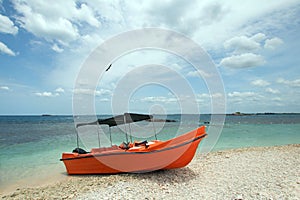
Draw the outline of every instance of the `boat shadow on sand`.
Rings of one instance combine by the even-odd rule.
[[[101,179],[111,179],[112,183],[114,180],[127,181],[133,180],[142,181],[149,181],[154,182],[160,185],[175,184],[185,182],[187,182],[196,178],[197,174],[193,170],[188,167],[184,167],[186,168],[173,169],[169,170],[158,170],[149,172],[141,173],[130,173],[108,174],[98,174],[76,175],[67,175],[67,173],[62,173],[65,175],[81,179],[90,179],[97,180],[101,181]]]
[[[173,184],[185,182],[188,182],[196,177],[197,175],[193,170],[188,167],[184,167],[186,168],[173,169],[169,170],[159,170],[146,173],[141,173],[139,174],[135,173],[131,173],[127,175],[130,176],[135,179],[140,180],[144,180],[156,182],[163,185],[166,184]]]

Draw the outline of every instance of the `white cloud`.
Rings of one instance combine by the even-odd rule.
[[[232,106],[236,104],[241,104],[250,105],[256,104],[253,102],[258,102],[262,103],[264,99],[264,95],[263,97],[261,94],[253,92],[241,92],[235,91],[227,94],[227,100],[228,100],[227,104],[228,106]]]
[[[207,94],[209,93],[200,93],[202,94],[198,94],[196,95],[197,99],[201,99],[204,98],[205,99],[214,97],[215,98],[219,98],[223,96],[221,93]]]
[[[275,37],[271,39],[267,39],[265,42],[265,43],[264,47],[267,49],[269,49],[273,50],[277,48],[278,47],[283,44],[283,42],[280,38],[276,37]]]
[[[270,85],[270,83],[264,80],[258,79],[259,80],[255,80],[250,83],[253,85],[262,87]]]
[[[52,51],[53,50],[56,52],[60,53],[64,51],[65,50],[61,48],[56,44],[55,43],[52,47]]]
[[[22,27],[26,29],[34,34],[39,37],[45,38],[46,40],[51,41],[56,40],[62,44],[66,44],[69,42],[77,39],[79,35],[76,27],[72,25],[72,24],[69,20],[61,18],[55,21],[46,20],[43,16],[39,15],[34,15],[30,13],[32,15],[27,18],[26,17],[23,21]]]
[[[292,80],[286,80],[282,78],[280,78],[276,81],[279,83],[294,87],[300,87],[300,79]]]
[[[145,102],[160,103],[174,103],[175,101],[175,104],[178,100],[178,99],[170,97],[160,96],[148,96],[150,97],[145,97],[140,100],[141,102]]]
[[[251,53],[244,53],[246,54],[235,55],[228,57],[222,59],[219,65],[226,67],[233,68],[245,68],[259,66],[263,65],[265,62],[264,58],[260,55],[255,54]]]
[[[171,63],[170,68],[173,69],[179,71],[183,69],[183,67],[176,63],[172,64]]]
[[[98,100],[101,102],[109,102],[111,100],[107,98],[102,98]]]
[[[95,15],[93,11],[87,4],[83,3],[82,5],[81,3],[80,9],[74,9],[74,6],[73,9],[73,14],[78,20],[83,21],[89,24],[89,25],[99,28],[101,24],[98,20],[94,15]]]
[[[63,7],[64,5],[60,5],[56,3],[52,2],[41,2],[39,3],[35,1],[21,2],[23,1],[16,1],[14,6],[17,11],[20,15],[17,18],[21,26],[28,31],[39,37],[44,38],[49,41],[53,41],[55,40],[61,43],[61,44],[65,44],[78,38],[79,34],[76,26],[72,24],[70,20],[57,13],[52,13],[52,9],[56,6],[57,12],[61,11],[63,9],[69,9],[69,7]],[[50,13],[53,15],[50,17]]]
[[[7,86],[0,86],[0,89],[3,90],[9,90],[11,89]]]
[[[231,93],[228,93],[228,97],[233,97],[233,98],[237,97],[242,98],[247,98],[257,96],[257,94],[253,92],[239,92],[235,91]]]
[[[111,90],[103,89],[99,89],[101,90],[96,90],[95,93],[97,96],[110,95],[108,96],[112,95],[112,91]]]
[[[2,53],[12,56],[16,56],[16,53],[14,52],[5,45],[4,43],[0,42],[0,53]]]
[[[258,33],[254,35],[251,37],[251,41],[252,40],[259,43],[266,39],[266,35],[262,33]]]
[[[273,101],[281,102],[282,100],[283,99],[279,97],[276,97],[272,98],[272,102]]]
[[[75,94],[90,95],[94,95],[95,91],[90,89],[80,88],[76,88],[78,89],[74,89],[73,93]]]
[[[88,95],[104,96],[105,95],[111,96],[112,95],[112,91],[110,90],[105,89],[95,90],[82,88],[78,88],[73,91],[73,92],[77,94]]]
[[[263,31],[274,24],[264,22],[268,19],[272,19],[272,14],[279,10],[284,10],[295,2],[279,1],[271,5],[266,2],[259,2],[260,6],[257,6],[257,2],[247,1],[241,5],[230,1],[225,2],[213,1],[190,1],[186,2],[176,1],[160,1],[158,2],[146,1],[140,4],[133,1],[125,2],[116,0],[108,3],[106,2],[90,1],[83,3],[73,0],[53,2],[51,1],[39,1],[30,0],[26,1],[15,1],[14,6],[20,15],[16,17],[26,29],[39,37],[43,37],[52,40],[62,40],[68,38],[63,36],[71,36],[69,41],[80,39],[83,35],[96,33],[102,37],[110,36],[119,32],[144,27],[163,27],[182,32],[205,44],[219,44],[232,37],[238,33],[252,33],[244,30],[248,28],[248,25],[259,20],[260,24],[256,28]],[[45,30],[41,30],[33,27],[30,23],[31,21],[43,26]],[[252,39],[258,43],[263,34],[258,34]],[[73,26],[61,26],[63,21],[67,21]],[[59,29],[63,29],[62,34],[55,34]],[[50,28],[54,26],[59,27],[58,29]],[[216,37],[211,37],[212,33]]]
[[[18,27],[14,25],[14,23],[6,16],[0,14],[0,32],[5,33],[12,34],[14,35],[18,33]]]
[[[260,43],[256,42],[254,39],[244,36],[238,36],[240,37],[235,37],[230,39],[226,41],[225,40],[224,47],[227,49],[232,49],[236,52],[243,53],[243,52],[247,52],[256,50],[260,48]]]
[[[74,0],[62,1],[55,2],[47,1],[39,1],[29,0],[27,1],[14,1],[14,7],[18,14],[16,17],[21,27],[32,33],[38,37],[43,38],[50,42],[56,43],[52,47],[53,51],[61,52],[62,48],[57,45],[57,41],[61,45],[68,46],[72,42],[80,41],[81,37],[87,33],[91,34],[97,31],[99,27],[100,29],[101,23],[98,19],[101,15],[86,3],[82,3]]]
[[[55,92],[60,93],[64,93],[66,91],[62,88],[60,87],[56,89]]]
[[[200,103],[205,103],[209,104],[213,97],[214,98],[223,98],[223,94],[219,93],[210,94],[208,93],[202,93],[200,94],[196,94],[196,101]]]
[[[279,94],[280,92],[278,89],[266,88],[266,92],[268,92],[274,94]]]
[[[208,78],[212,76],[211,74],[206,72],[203,70],[199,70],[195,71],[191,71],[187,73],[187,77],[197,77],[201,76],[205,78]]]
[[[42,97],[54,97],[61,96],[59,95],[63,93],[66,91],[62,88],[60,87],[54,90],[56,91],[53,92],[43,91],[45,92],[39,92],[33,93],[37,96]]]
[[[35,94],[36,96],[45,97],[54,97],[59,96],[59,93],[45,92],[47,91],[43,92],[36,92]]]

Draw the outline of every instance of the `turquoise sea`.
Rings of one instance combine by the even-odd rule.
[[[76,146],[76,131],[74,123],[73,116],[0,116],[0,192],[5,192],[17,188],[28,186],[32,186],[67,178],[63,163],[59,161],[62,152],[71,152]],[[264,114],[262,115],[244,115],[240,116],[226,115],[225,122],[221,134],[216,144],[213,148],[213,151],[245,147],[262,146],[270,146],[292,144],[300,144],[300,114]],[[172,119],[177,121],[167,123],[155,122],[155,130],[158,139],[163,140],[171,138],[178,134],[191,130],[191,127],[198,126],[205,124],[207,128],[215,126],[221,126],[221,124],[208,124],[211,119],[211,115],[200,115],[200,119],[191,123],[188,115],[171,115],[167,116],[167,119]],[[80,146],[88,150],[99,145],[98,140],[99,136],[101,140],[100,146],[110,146],[108,127],[101,131],[93,130],[82,130],[79,137],[85,139],[80,142]],[[131,131],[133,136],[133,140],[137,139],[137,132],[143,136],[138,139],[143,139],[147,132],[152,132],[152,140],[154,136],[153,126],[148,125],[143,129],[133,126],[122,129],[127,132]],[[125,140],[125,136],[121,129],[116,127],[111,129],[113,143],[118,145]],[[109,116],[98,116],[104,118]]]

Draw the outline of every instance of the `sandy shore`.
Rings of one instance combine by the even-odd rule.
[[[196,155],[192,162],[185,168],[173,170],[160,171],[143,174],[135,174],[80,176],[71,176],[66,180],[47,186],[32,188],[19,189],[12,193],[8,194],[2,195],[2,199],[179,199],[287,199],[300,199],[300,144],[276,147],[270,147],[248,148],[209,153],[205,157],[202,155]]]

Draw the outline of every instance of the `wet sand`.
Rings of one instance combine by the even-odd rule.
[[[1,194],[2,199],[179,199],[287,199],[300,199],[300,144],[275,147],[256,147],[214,152],[205,155],[197,154],[192,161],[187,167],[180,169],[159,171],[142,174],[99,175],[79,176],[69,176],[65,179],[56,183],[44,186],[18,189],[8,194]]]

